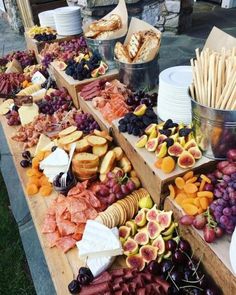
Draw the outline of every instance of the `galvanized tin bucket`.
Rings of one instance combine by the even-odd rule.
[[[158,54],[153,60],[145,63],[130,64],[121,62],[117,60],[117,63],[119,71],[119,80],[126,85],[132,90],[136,91],[145,89],[147,91],[154,89],[157,86],[158,82],[159,73]]]
[[[110,70],[116,68],[117,65],[114,59],[114,51],[115,45],[118,41],[119,42],[123,43],[125,36],[122,37],[110,40],[97,40],[89,38],[85,38],[86,42],[87,45],[90,50],[94,52],[98,52],[103,60],[106,62]]]
[[[236,111],[222,110],[207,107],[202,105],[191,99],[192,111],[192,119],[195,137],[198,144],[202,150],[204,155],[209,158],[217,160],[221,160],[226,158],[226,154],[229,149],[236,148]]]

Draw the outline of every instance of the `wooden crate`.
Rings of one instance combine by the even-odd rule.
[[[236,295],[236,277],[234,276],[229,257],[229,250],[231,237],[225,236],[217,240],[211,244],[206,243],[203,237],[203,233],[191,226],[184,226],[179,224],[180,235],[190,243],[195,256],[199,259],[201,259],[203,265],[208,273],[214,280],[222,290],[225,295]],[[167,210],[172,210],[175,218],[178,221],[184,214],[183,210],[169,197],[165,198],[164,208]]]
[[[154,163],[156,159],[155,154],[149,152],[144,148],[138,148],[134,146],[137,140],[137,136],[130,135],[127,133],[123,133],[119,132],[118,127],[118,120],[113,121],[112,128],[113,135],[118,144],[123,148],[129,159],[132,159],[132,163],[144,187],[149,191],[157,205],[161,206],[164,200],[163,193],[167,189],[167,184],[174,180],[178,176],[186,173],[186,170],[177,167],[172,173],[166,174],[159,169],[155,167]],[[211,166],[214,162],[204,157],[202,157],[198,162],[197,160],[194,170],[202,170],[206,168]]]
[[[108,78],[109,80],[114,79],[118,77],[118,70],[114,69],[109,71],[104,75],[101,76],[97,78],[83,79],[85,80],[79,81],[74,79],[70,76],[65,73],[65,71],[60,70],[56,61],[55,61],[50,64],[50,70],[52,75],[56,82],[59,87],[64,87],[67,89],[73,100],[74,104],[77,108],[79,107],[78,96],[78,92],[86,85],[95,80],[100,79],[104,79]]]

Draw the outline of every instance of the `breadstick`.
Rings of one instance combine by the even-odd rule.
[[[234,89],[234,87],[236,83],[236,72],[235,72],[231,80],[230,79],[228,83],[227,83],[223,92],[224,92],[224,96],[222,96],[222,101],[219,107],[220,109],[224,109],[228,101],[228,100]]]

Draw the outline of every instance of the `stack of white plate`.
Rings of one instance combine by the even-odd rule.
[[[188,93],[188,88],[192,81],[192,71],[190,66],[175,66],[177,67],[172,67],[165,70],[160,73],[159,78],[158,106],[158,114],[161,120],[166,121],[167,119],[171,119],[177,123],[181,123],[190,124],[192,119],[191,112],[191,104],[190,97]]]
[[[56,28],[54,20],[54,10],[47,10],[49,11],[45,11],[38,14],[39,19],[40,23],[40,26],[44,26],[54,28],[54,29]]]
[[[58,35],[66,36],[80,34],[82,31],[82,27],[81,12],[79,7],[73,7],[69,6],[71,7],[65,7],[59,8],[54,10],[54,19]]]

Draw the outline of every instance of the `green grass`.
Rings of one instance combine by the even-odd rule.
[[[0,295],[32,295],[36,294],[29,271],[25,255],[18,230],[18,228],[13,216],[9,208],[9,202],[8,195],[1,173],[0,174]]]

